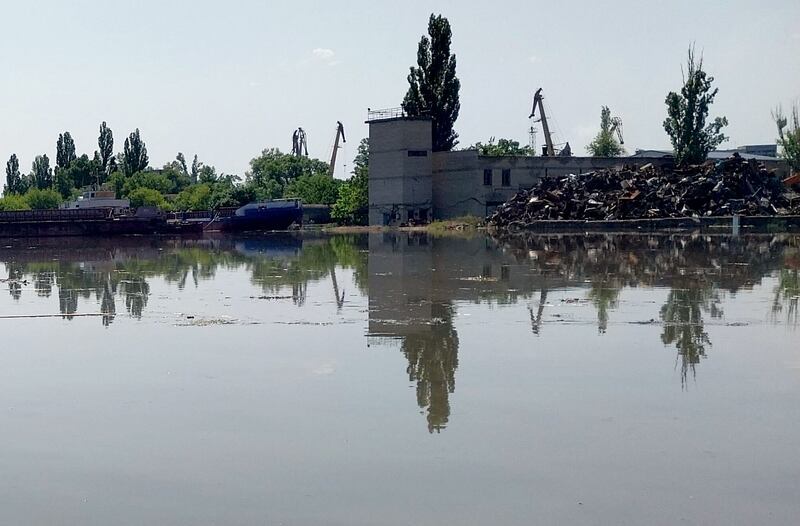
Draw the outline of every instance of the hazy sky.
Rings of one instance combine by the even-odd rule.
[[[623,119],[628,150],[669,146],[662,127],[665,93],[679,87],[687,46],[693,41],[705,54],[706,68],[721,89],[711,114],[728,116],[730,145],[773,142],[776,134],[769,112],[778,102],[787,106],[800,97],[800,0],[551,2],[421,1],[272,2],[251,0],[138,0],[134,1],[60,0],[3,0],[0,9],[0,160],[16,152],[26,173],[35,154],[46,153],[54,160],[57,134],[69,129],[81,154],[95,151],[99,123],[105,119],[114,132],[118,152],[130,130],[139,127],[155,167],[171,160],[179,150],[229,173],[245,174],[249,160],[267,146],[290,150],[292,130],[301,125],[308,131],[311,155],[328,159],[337,119],[346,125],[349,142],[343,152],[349,169],[359,139],[367,135],[366,109],[398,106],[406,89],[406,75],[431,11],[443,13],[452,22],[461,88],[462,111],[457,126],[462,146],[497,135],[526,142],[533,91],[542,86],[560,141],[568,140],[579,155],[597,129],[601,104]]]

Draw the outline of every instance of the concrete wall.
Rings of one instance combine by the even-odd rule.
[[[415,118],[400,118],[370,122],[370,138],[369,194],[370,198],[369,219],[370,225],[389,225],[406,224],[413,221],[429,222],[431,218],[432,198],[432,152],[431,123],[429,119]]]

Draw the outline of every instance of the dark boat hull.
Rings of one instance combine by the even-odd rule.
[[[286,230],[293,224],[302,224],[303,210],[300,204],[279,203],[275,206],[269,206],[273,203],[265,203],[263,204],[255,204],[250,208],[244,207],[233,214],[217,218],[206,226],[205,231],[239,232],[258,231]]]

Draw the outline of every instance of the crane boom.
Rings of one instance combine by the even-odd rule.
[[[533,107],[529,118],[533,119],[535,117],[537,105],[540,113],[540,118],[545,138],[545,151],[548,156],[555,156],[555,151],[548,125],[547,119],[543,104],[542,88],[539,88],[534,95]]]
[[[340,139],[344,143],[346,143],[345,132],[343,124],[339,121],[337,121],[337,127],[335,139],[330,163],[330,177],[334,176],[337,154],[338,154]]]
[[[622,122],[621,118],[616,117],[611,120],[611,134],[616,133],[620,143],[620,145],[624,145],[623,131]]]

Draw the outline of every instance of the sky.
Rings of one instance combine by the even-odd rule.
[[[527,142],[533,92],[542,86],[557,142],[569,141],[575,154],[580,154],[597,131],[602,104],[623,120],[627,150],[670,147],[663,129],[666,93],[679,89],[688,46],[694,42],[720,90],[710,116],[725,115],[730,122],[726,147],[775,141],[776,131],[770,112],[780,103],[786,108],[800,99],[800,1],[790,0],[547,2],[419,1],[278,2],[249,0],[25,1],[0,0],[0,160],[17,153],[23,173],[29,171],[34,155],[46,153],[54,163],[57,134],[70,130],[79,153],[94,153],[100,123],[105,120],[114,132],[116,152],[132,130],[139,127],[154,167],[169,162],[180,152],[217,167],[220,172],[244,175],[251,159],[270,146],[290,152],[292,131],[300,125],[308,132],[310,155],[328,160],[338,120],[344,122],[348,140],[337,164],[337,178],[347,176],[360,139],[367,136],[367,109],[398,107],[407,88],[406,78],[431,11],[450,19],[461,84],[461,115],[456,124],[462,147],[497,136]]]

